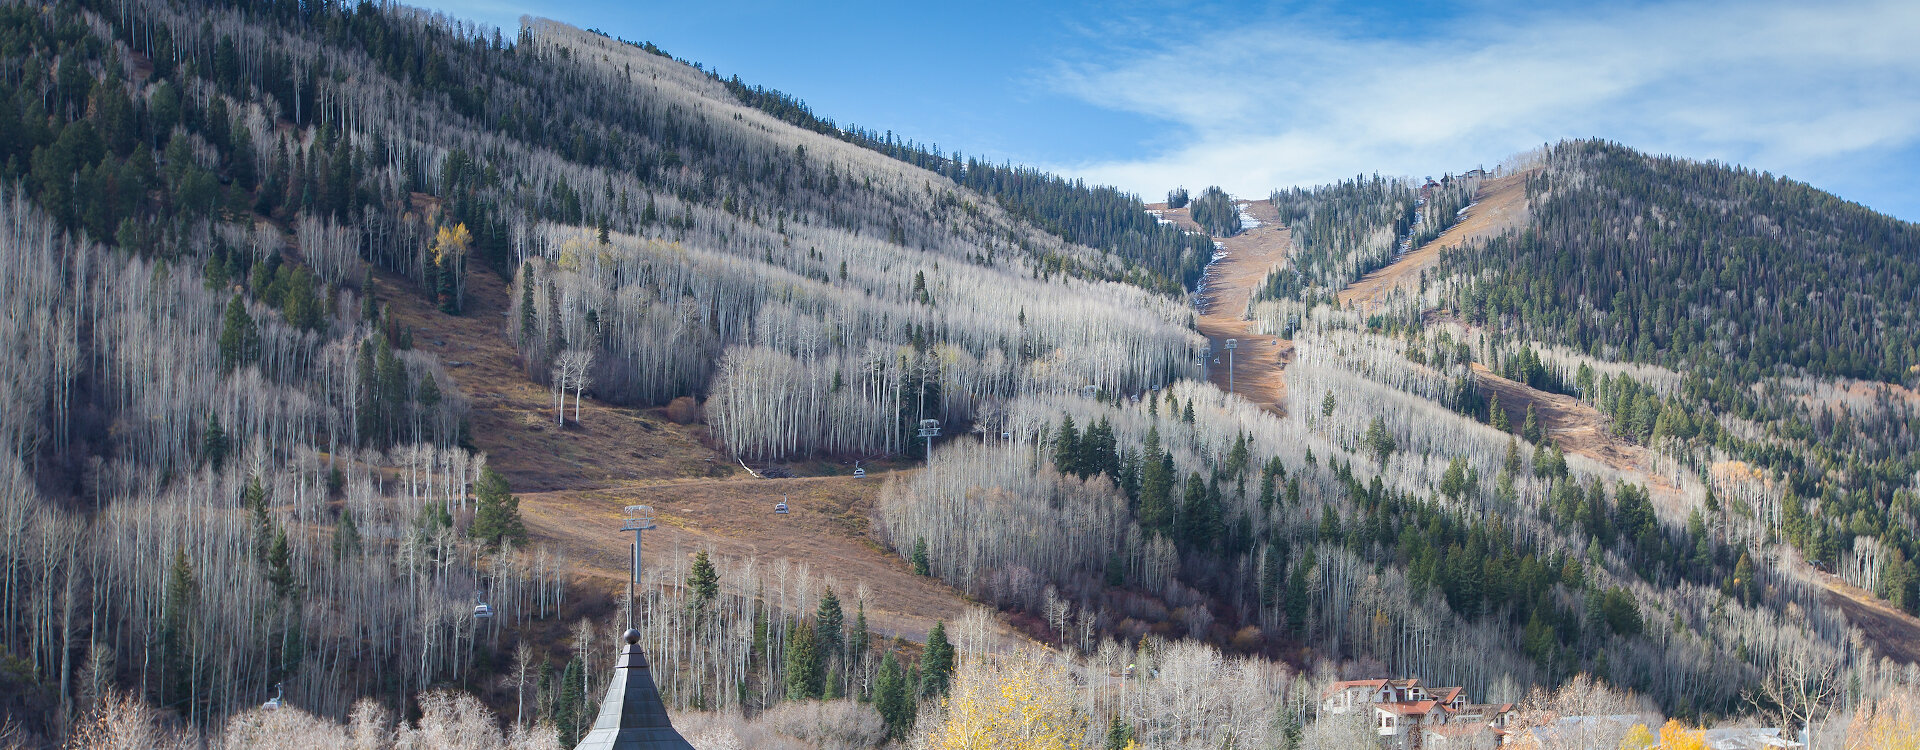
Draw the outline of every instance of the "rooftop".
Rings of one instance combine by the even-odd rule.
[[[622,639],[626,642],[593,729],[576,745],[576,750],[692,750],[692,746],[672,726],[647,662],[639,645],[640,633],[629,628]]]

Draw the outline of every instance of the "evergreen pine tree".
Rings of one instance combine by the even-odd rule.
[[[821,661],[819,657],[815,629],[801,622],[788,627],[784,659],[785,669],[784,682],[787,700],[809,700],[821,698],[822,686]]]
[[[1105,741],[1105,750],[1127,750],[1133,743],[1133,732],[1132,727],[1121,719],[1119,715],[1115,714],[1111,717]]]
[[[909,682],[893,652],[889,650],[884,657],[874,683],[874,703],[886,726],[888,737],[896,740],[905,738],[913,729],[917,704],[911,693]]]
[[[937,621],[929,633],[925,648],[922,654],[920,669],[921,675],[921,696],[930,699],[945,696],[949,688],[949,684],[955,664],[955,652],[947,638],[943,620]]]
[[[1210,491],[1208,484],[1197,472],[1192,472],[1186,483],[1183,508],[1179,520],[1182,541],[1188,548],[1201,551],[1210,551],[1218,539],[1220,531],[1217,485]]]
[[[585,705],[586,699],[582,685],[582,663],[576,658],[569,662],[560,677],[553,715],[554,720],[559,730],[561,747],[570,747],[574,746],[583,734],[582,716],[588,713]]]
[[[911,555],[911,564],[915,575],[924,576],[931,576],[927,544],[924,537],[917,537]]]
[[[1511,431],[1511,425],[1505,409],[1501,406],[1498,393],[1490,397],[1489,412],[1489,424],[1495,428],[1504,432]]]
[[[1246,432],[1239,432],[1232,447],[1229,451],[1224,468],[1224,472],[1227,477],[1236,479],[1242,476],[1250,461],[1250,452]]]
[[[1366,443],[1375,456],[1377,463],[1384,466],[1387,460],[1397,448],[1397,443],[1385,427],[1383,419],[1377,415],[1370,423],[1365,438]]]
[[[696,554],[687,582],[688,589],[693,595],[694,601],[693,605],[696,611],[703,611],[718,595],[718,576],[706,550],[699,550]]]
[[[518,499],[511,494],[505,478],[489,466],[484,469],[476,488],[477,501],[474,519],[469,529],[469,535],[495,547],[504,542],[517,547],[526,544],[527,533],[518,509]]]
[[[1742,552],[1736,563],[1733,576],[1728,583],[1733,595],[1743,603],[1751,603],[1757,599],[1760,591],[1758,584],[1755,578],[1755,567],[1748,553]]]
[[[1304,634],[1307,625],[1308,605],[1309,574],[1315,563],[1315,554],[1312,548],[1308,547],[1302,560],[1295,563],[1289,578],[1284,606],[1286,610],[1289,624],[1296,635]]]
[[[1150,457],[1146,462],[1142,478],[1138,518],[1142,528],[1148,531],[1165,535],[1170,533],[1173,517],[1171,496],[1176,482],[1176,472],[1170,454],[1162,453],[1155,457]]]
[[[431,372],[422,374],[414,400],[422,412],[429,412],[439,404],[442,398],[442,393],[437,383],[437,379]]]
[[[847,637],[847,662],[854,670],[863,670],[862,665],[868,650],[871,633],[865,613],[863,599],[857,605],[857,611],[853,626]],[[870,700],[871,696],[863,693],[855,697],[863,701]]]
[[[1457,502],[1466,489],[1467,481],[1465,460],[1459,457],[1455,457],[1449,462],[1449,466],[1443,476],[1440,488],[1441,493],[1451,501]]]
[[[1281,550],[1270,547],[1263,556],[1260,581],[1260,600],[1262,608],[1271,611],[1277,609],[1283,600],[1285,583]]]
[[[248,509],[251,522],[254,530],[253,551],[255,559],[264,564],[273,538],[273,523],[268,511],[266,494],[258,476],[253,476],[243,491],[243,505]]]
[[[361,540],[357,527],[350,509],[343,509],[335,530],[332,547],[334,559],[337,561],[359,555]]]
[[[283,601],[292,596],[295,590],[294,573],[291,566],[290,551],[287,537],[284,528],[277,530],[267,554],[267,578],[274,591],[275,598]]]
[[[240,295],[236,294],[231,298],[223,319],[223,328],[219,343],[223,371],[228,372],[253,364],[258,358],[260,342],[257,328]]]
[[[1055,468],[1063,474],[1080,474],[1079,460],[1081,455],[1079,437],[1071,415],[1066,415],[1055,437],[1053,461]]]
[[[534,272],[531,262],[523,262],[521,276],[522,297],[520,307],[520,336],[523,347],[532,340],[536,332],[536,314],[534,310]]]
[[[1282,727],[1281,750],[1299,750],[1302,746],[1304,731],[1304,724],[1299,711],[1290,699],[1281,718]]]
[[[815,640],[823,667],[830,667],[842,655],[844,646],[844,616],[841,604],[831,587],[828,586],[817,607],[815,623]]]
[[[196,605],[197,585],[192,567],[187,559],[183,548],[177,548],[169,574],[163,602],[164,607],[160,636],[163,691],[161,699],[163,705],[175,705],[191,696],[192,681],[191,613]]]
[[[1531,443],[1538,444],[1542,438],[1542,430],[1538,421],[1534,404],[1529,402],[1522,428],[1522,437]]]
[[[209,411],[202,438],[201,457],[203,462],[211,464],[216,472],[222,469],[229,450],[229,440],[216,415]]]
[[[372,267],[370,266],[366,269],[360,288],[360,317],[362,322],[370,327],[378,327],[378,307],[374,288]]]

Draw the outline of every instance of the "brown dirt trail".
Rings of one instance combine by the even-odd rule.
[[[1196,301],[1199,312],[1195,327],[1208,339],[1211,353],[1208,365],[1210,381],[1276,413],[1284,413],[1285,386],[1283,371],[1291,356],[1292,342],[1255,332],[1254,322],[1244,318],[1247,304],[1269,270],[1281,264],[1290,247],[1290,232],[1278,222],[1277,212],[1269,201],[1241,202],[1247,214],[1263,225],[1217,241],[1224,245],[1227,257],[1210,265],[1205,276],[1204,292]],[[1185,208],[1166,210],[1162,204],[1152,207],[1184,228],[1199,231]],[[1228,339],[1237,340],[1237,347],[1230,364],[1225,345]]]
[[[577,425],[569,395],[565,428],[556,427],[550,391],[522,373],[517,353],[503,335],[508,287],[490,271],[470,271],[466,314],[452,317],[432,308],[407,281],[384,273],[375,275],[379,300],[390,303],[397,322],[414,330],[416,348],[438,354],[471,403],[472,440],[516,490],[532,539],[565,552],[580,585],[614,594],[625,584],[628,538],[617,531],[625,504],[650,504],[658,510],[660,528],[647,536],[643,565],[659,565],[708,547],[725,558],[756,557],[763,567],[781,558],[810,565],[812,576],[835,578],[844,601],[862,582],[870,589],[869,617],[876,631],[921,639],[936,619],[955,620],[969,604],[961,594],[936,580],[915,576],[900,558],[881,549],[867,532],[868,517],[885,478],[813,477],[790,479],[752,479],[730,458],[708,446],[703,427],[674,424],[661,410],[620,407],[587,399]],[[793,512],[776,516],[773,505],[787,497]]]
[[[1530,172],[1519,172],[1483,182],[1473,205],[1467,209],[1466,216],[1436,239],[1403,255],[1390,265],[1372,272],[1340,292],[1338,298],[1341,305],[1365,310],[1383,301],[1395,290],[1418,291],[1422,273],[1437,263],[1443,251],[1471,242],[1483,241],[1519,227],[1526,219],[1525,181]]]

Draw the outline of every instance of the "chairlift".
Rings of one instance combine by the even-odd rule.
[[[477,620],[491,619],[494,615],[493,611],[488,603],[482,602],[474,606],[473,617]]]
[[[273,711],[280,709],[283,705],[283,686],[277,683],[276,686],[276,695],[272,698],[263,703],[262,708],[266,710]]]
[[[1004,431],[1000,434],[1002,439],[1007,441],[1011,441],[1013,437],[1011,431]]]
[[[788,514],[790,511],[788,504],[783,497],[783,500],[775,505],[774,512],[777,514]]]
[[[867,474],[866,470],[859,466],[859,462],[857,460],[853,474],[854,478],[864,478]]]

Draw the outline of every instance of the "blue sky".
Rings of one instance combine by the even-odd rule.
[[[1218,184],[1241,196],[1263,196],[1273,187],[1316,184],[1361,173],[1422,176],[1498,163],[1511,154],[1562,138],[1598,136],[1654,152],[1733,162],[1793,177],[1907,220],[1920,216],[1920,3],[1627,2],[1224,3],[1197,7],[1165,2],[794,3],[790,2],[516,2],[512,0],[426,0],[431,7],[514,30],[522,14],[545,16],[633,40],[651,40],[674,55],[798,96],[826,117],[997,160],[1010,160],[1125,188],[1154,200],[1172,186]]]

